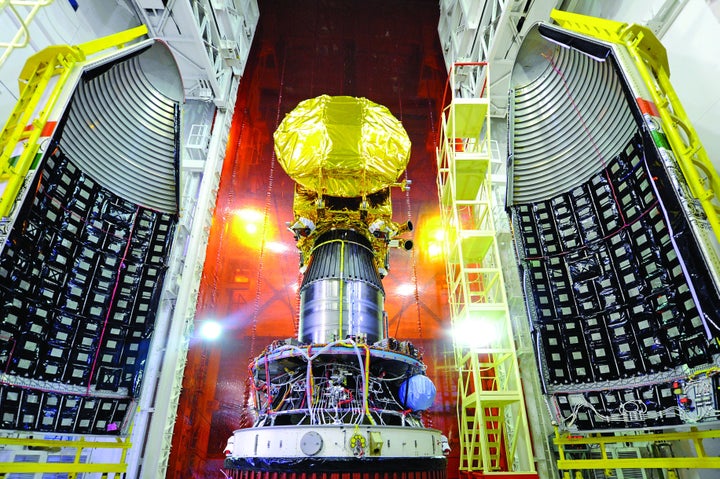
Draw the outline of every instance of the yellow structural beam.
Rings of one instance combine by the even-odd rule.
[[[111,449],[127,449],[131,446],[129,442],[121,438],[117,437],[114,441],[89,441],[85,439],[71,439],[62,441],[63,447],[82,448]],[[39,447],[57,447],[59,441],[54,439],[41,439],[29,437],[0,437],[0,446],[16,446]]]
[[[716,238],[720,241],[720,201],[717,196],[720,191],[720,178],[716,172],[696,132],[688,118],[669,80],[670,72],[665,48],[648,28],[634,24],[629,24],[556,10],[552,10],[551,16],[561,27],[607,42],[624,46],[630,55],[658,110],[665,135],[694,197],[699,200],[705,212]]]
[[[10,447],[61,448],[76,449],[76,453],[74,457],[74,462],[62,463],[32,463],[0,462],[0,477],[4,477],[4,473],[67,473],[71,474],[84,473],[127,473],[126,455],[132,443],[128,440],[116,437],[114,441],[89,441],[84,438],[64,440],[40,439],[29,437],[0,437],[0,447]],[[121,454],[118,463],[84,463],[80,462],[83,451],[90,449],[121,449]]]
[[[19,76],[20,96],[7,122],[0,133],[0,180],[6,183],[0,202],[0,217],[8,217],[24,181],[38,154],[40,138],[48,133],[45,128],[54,112],[54,108],[63,91],[66,83],[77,63],[85,61],[89,56],[114,47],[122,47],[128,42],[147,34],[147,29],[144,25],[75,46],[51,46],[31,56],[26,62]]]
[[[720,458],[707,456],[702,443],[703,439],[715,439],[720,438],[720,430],[701,430],[691,429],[690,431],[670,432],[665,432],[654,434],[617,435],[605,436],[579,436],[567,434],[562,435],[557,431],[553,442],[558,446],[560,459],[557,463],[560,470],[600,469],[617,469],[628,468],[651,469],[702,468],[715,469],[720,468]],[[666,457],[620,458],[612,458],[607,455],[606,446],[610,444],[642,444],[655,443],[666,444],[672,441],[688,441],[694,450],[695,455]],[[589,459],[568,458],[568,454],[577,453],[577,450],[568,450],[566,446],[595,446],[601,453],[601,458]]]
[[[590,459],[576,459],[558,460],[557,465],[560,470],[591,469],[622,469],[626,468],[651,469],[699,468],[703,469],[707,468],[714,469],[720,468],[720,458],[716,457],[706,457],[689,457],[681,458],[677,457],[659,458],[620,458]]]
[[[580,436],[573,434],[557,435],[553,442],[558,445],[582,445],[623,443],[632,442],[636,443],[643,442],[663,442],[685,440],[691,440],[714,439],[720,438],[720,430],[691,430],[687,431],[665,432],[653,434],[647,433],[643,434],[623,435],[601,436]]]

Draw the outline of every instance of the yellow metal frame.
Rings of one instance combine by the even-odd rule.
[[[126,456],[131,444],[129,440],[117,438],[112,442],[89,441],[83,438],[71,440],[62,440],[38,439],[30,437],[18,437],[14,438],[0,437],[0,447],[12,446],[16,447],[55,448],[61,447],[72,449],[76,449],[73,463],[32,463],[0,462],[0,479],[9,473],[69,473],[69,479],[75,479],[78,473],[123,473],[127,472]],[[80,462],[82,454],[85,449],[121,449],[121,458],[119,463],[84,463]]]
[[[481,98],[453,98],[442,114],[441,139],[437,154],[439,200],[445,235],[446,272],[448,281],[450,314],[455,338],[454,347],[456,366],[459,372],[458,391],[458,406],[461,474],[476,476],[536,477],[529,429],[506,294],[494,220],[493,192],[490,144],[489,98],[486,92]],[[458,70],[480,80],[481,86],[488,72],[486,63],[455,64],[450,72],[450,87],[456,92],[456,75]],[[471,340],[466,343],[460,337]]]
[[[693,195],[702,205],[716,238],[720,239],[720,201],[717,196],[720,191],[720,179],[685,112],[669,80],[669,66],[665,49],[652,32],[644,26],[624,23],[556,10],[552,10],[551,18],[564,28],[608,42],[624,46],[630,55],[659,112],[664,132]]]
[[[89,56],[110,48],[119,47],[146,34],[148,29],[143,25],[132,29],[88,42],[77,46],[51,46],[29,57],[19,76],[20,96],[7,122],[0,133],[0,181],[7,182],[0,201],[0,217],[8,217],[24,180],[36,158],[40,147],[39,141],[67,81],[77,64],[86,60]],[[12,157],[19,143],[23,147],[18,157]]]
[[[720,458],[708,456],[705,451],[702,441],[706,439],[720,439],[720,430],[706,430],[700,431],[694,428],[689,431],[681,432],[667,432],[655,434],[648,434],[605,436],[580,436],[566,433],[561,435],[557,430],[554,442],[558,447],[559,455],[558,468],[563,471],[563,479],[570,479],[572,470],[637,468],[641,469],[720,468]],[[666,444],[671,441],[688,441],[692,447],[694,454],[684,456],[639,458],[612,458],[607,455],[606,445],[611,444],[644,443]],[[601,459],[568,459],[567,455],[573,452],[567,450],[567,446],[582,446],[596,446],[601,454]]]

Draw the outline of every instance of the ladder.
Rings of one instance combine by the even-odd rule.
[[[450,104],[443,110],[440,146],[437,153],[439,201],[445,233],[446,270],[456,366],[459,372],[458,403],[461,477],[537,478],[513,332],[506,295],[503,271],[494,218],[494,193],[490,140],[489,99],[486,87],[474,98],[457,97],[456,77],[473,77],[478,85],[486,84],[488,68],[486,62],[454,63],[449,79],[453,94]]]

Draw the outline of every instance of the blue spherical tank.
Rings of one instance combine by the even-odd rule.
[[[427,376],[420,374],[416,374],[405,380],[401,385],[399,389],[399,400],[404,406],[414,411],[423,411],[427,409],[433,404],[436,393],[436,388],[431,380]]]

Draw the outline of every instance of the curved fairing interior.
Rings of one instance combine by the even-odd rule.
[[[685,192],[684,181],[660,132],[652,131],[639,106],[642,94],[632,73],[612,47],[548,25],[535,25],[523,43],[512,73],[510,101],[508,207],[512,220],[523,288],[544,387],[562,427],[588,430],[662,426],[692,422],[717,420],[717,374],[706,377],[709,384],[695,387],[687,371],[700,371],[717,364],[720,300],[707,246],[694,235],[694,228],[703,225],[703,214]],[[682,407],[692,389],[692,400],[701,400],[699,391],[709,391],[706,413]]]
[[[100,64],[86,64],[65,111],[38,167],[26,180],[32,183],[21,205],[0,257],[0,369],[5,373],[0,388],[0,428],[62,433],[111,434],[126,433],[134,402],[140,393],[148,346],[152,337],[178,211],[177,188],[179,121],[183,86],[167,45],[151,40],[119,52]]]

